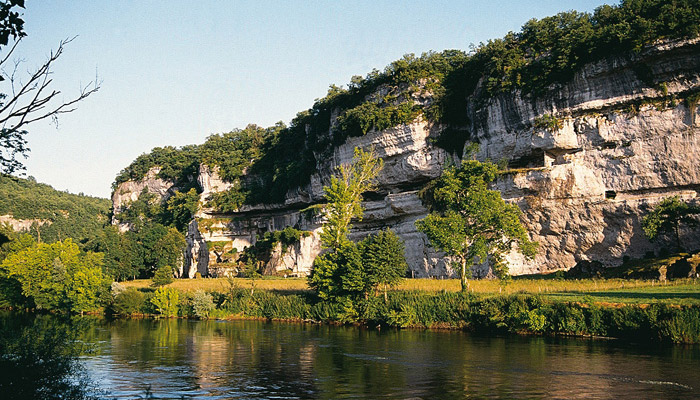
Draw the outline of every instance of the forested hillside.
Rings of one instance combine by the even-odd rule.
[[[38,183],[32,178],[24,179],[7,176],[0,176],[0,216],[8,216],[23,223],[34,237],[48,243],[69,238],[77,242],[96,236],[108,220],[108,215],[111,205],[109,200],[89,196],[72,194],[56,190],[49,185]]]

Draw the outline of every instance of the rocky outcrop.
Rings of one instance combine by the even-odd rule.
[[[207,244],[199,230],[197,219],[193,219],[188,226],[188,229],[185,238],[187,246],[185,250],[184,264],[175,272],[175,276],[179,278],[194,278],[198,272],[203,276],[209,275],[209,250]]]
[[[585,67],[571,82],[542,99],[531,101],[517,95],[495,99],[483,110],[473,111],[474,135],[480,144],[479,158],[504,159],[515,167],[522,167],[503,177],[496,186],[507,200],[518,204],[525,213],[525,222],[532,237],[540,243],[540,252],[533,261],[511,259],[512,270],[519,273],[530,273],[569,268],[582,261],[597,261],[612,267],[622,256],[639,257],[655,249],[644,236],[640,226],[641,218],[656,203],[666,196],[677,195],[688,201],[697,202],[700,185],[700,143],[696,107],[680,100],[700,90],[700,41],[696,39],[653,47],[636,56],[606,60]],[[559,119],[562,129],[538,129],[533,127],[535,119],[548,113]],[[694,247],[700,245],[696,238],[687,236],[687,245]],[[641,65],[648,73],[644,82],[637,75]]]
[[[137,200],[144,191],[150,193],[157,195],[161,199],[166,199],[172,195],[177,189],[174,182],[162,179],[157,176],[161,168],[151,168],[143,179],[136,181],[127,181],[122,183],[113,191],[112,196],[113,211],[112,224],[118,225],[121,231],[125,231],[129,229],[129,224],[123,224],[118,221],[116,217],[122,211],[132,202]]]
[[[510,167],[494,185],[508,202],[516,203],[524,212],[524,220],[532,239],[541,243],[538,255],[530,261],[514,252],[507,257],[513,274],[541,272],[570,268],[581,262],[613,266],[624,256],[639,257],[658,248],[645,238],[640,227],[641,217],[665,196],[678,195],[690,202],[700,202],[700,147],[697,103],[683,100],[700,91],[700,39],[654,45],[642,52],[595,62],[580,70],[569,83],[552,88],[545,96],[532,99],[517,92],[492,98],[485,104],[472,100],[467,108],[469,140],[481,144],[477,159],[504,160]],[[225,242],[239,251],[255,243],[262,233],[290,226],[313,233],[289,249],[276,249],[271,260],[274,268],[301,274],[309,273],[313,258],[320,252],[318,234],[322,221],[308,207],[322,202],[323,188],[338,165],[351,161],[354,147],[373,148],[386,164],[377,181],[379,189],[367,197],[364,220],[355,223],[351,235],[355,240],[385,228],[394,229],[404,241],[411,274],[416,277],[453,275],[449,262],[429,245],[425,236],[416,231],[415,221],[428,214],[416,193],[426,182],[439,176],[446,165],[460,162],[432,143],[443,128],[419,118],[412,123],[351,138],[333,150],[332,156],[322,158],[309,184],[289,191],[283,204],[244,205],[237,213],[223,215],[204,209],[199,212],[199,226],[190,224],[186,264],[203,272],[210,255],[205,242]],[[173,183],[158,180],[152,173],[141,182],[126,182],[114,191],[115,210],[144,189],[167,198]],[[197,179],[206,196],[230,186],[219,178],[216,169],[202,166]],[[696,236],[685,235],[687,247],[699,248],[700,242]],[[539,122],[545,116],[558,122],[546,128]],[[488,275],[488,269],[476,268],[476,275]]]
[[[19,232],[28,232],[35,224],[38,226],[47,225],[51,225],[52,221],[48,220],[38,219],[18,219],[9,214],[7,215],[0,215],[0,225],[6,224],[10,226],[14,231]]]

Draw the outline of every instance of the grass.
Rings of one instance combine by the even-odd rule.
[[[272,291],[291,292],[295,292],[309,290],[306,278],[300,278],[259,279],[253,280],[245,278],[231,278],[231,284],[229,278],[202,278],[200,279],[176,279],[170,284],[166,285],[166,287],[177,289],[184,292],[191,292],[199,290],[210,291],[226,292],[232,284],[238,288],[245,288],[249,289],[254,285],[256,289]],[[151,288],[151,279],[139,279],[137,280],[122,282],[124,286],[140,289]]]
[[[487,296],[518,293],[541,294],[546,298],[557,301],[589,302],[619,304],[645,304],[658,303],[686,305],[696,304],[700,306],[700,280],[682,279],[665,282],[648,280],[608,279],[587,279],[575,280],[527,278],[525,279],[514,279],[506,283],[496,280],[469,280],[470,292]],[[306,278],[249,279],[241,278],[204,278],[189,280],[177,280],[166,286],[186,292],[199,290],[225,292],[233,285],[238,288],[250,289],[254,285],[255,289],[285,293],[303,292],[309,290]],[[458,292],[461,286],[458,279],[404,279],[395,290],[402,291],[443,292]],[[141,289],[150,288],[151,280],[124,281],[125,286]]]
[[[685,283],[671,284],[657,284],[653,286],[631,288],[627,287],[614,290],[582,292],[572,292],[550,293],[543,297],[556,301],[562,301],[592,303],[625,304],[652,304],[657,303],[679,305],[700,305],[700,283],[694,282],[690,280],[685,280]]]

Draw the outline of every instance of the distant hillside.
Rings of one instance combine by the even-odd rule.
[[[94,236],[107,220],[111,204],[108,199],[72,194],[56,190],[49,185],[38,183],[32,178],[28,179],[22,179],[14,177],[0,176],[0,223],[8,223],[17,231],[27,231],[37,238],[40,234],[41,242],[51,242],[61,239],[71,238],[77,241]]]

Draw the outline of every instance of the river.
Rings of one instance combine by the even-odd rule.
[[[619,398],[680,399],[700,398],[700,348],[696,347],[628,344],[617,341],[567,338],[517,337],[482,337],[456,331],[400,330],[370,330],[348,327],[256,321],[198,321],[174,320],[94,320],[82,337],[95,351],[81,357],[90,379],[96,383],[101,398],[138,398],[150,394],[156,398],[204,397],[213,398],[393,398],[397,399],[518,398],[615,399]]]

